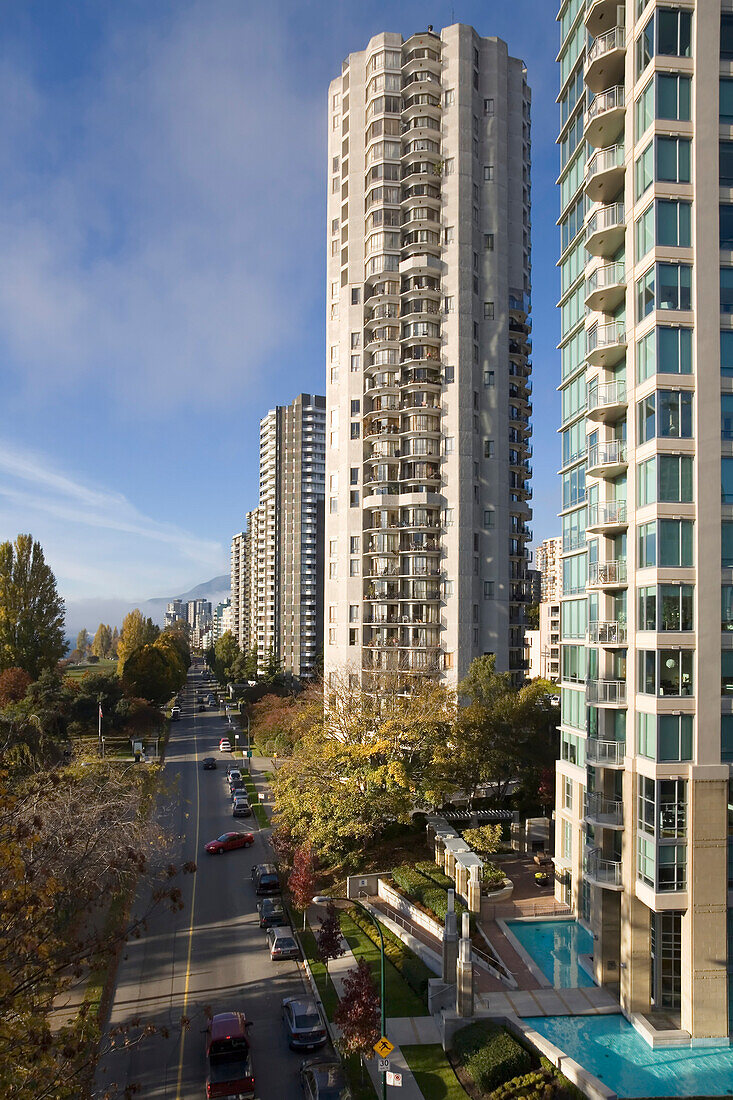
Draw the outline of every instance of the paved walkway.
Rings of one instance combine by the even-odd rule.
[[[619,1009],[618,1003],[607,990],[593,986],[581,988],[565,989],[539,988],[479,994],[477,999],[482,1006],[494,1015],[515,1015],[521,1017],[567,1015],[588,1015],[618,1013]]]
[[[398,1100],[425,1100],[400,1050],[400,1045],[440,1043],[437,1025],[431,1016],[412,1018],[388,1018],[386,1023],[387,1037],[395,1046],[389,1057],[389,1071],[402,1073],[402,1088]],[[329,962],[328,971],[339,999],[343,996],[344,978],[348,972],[356,967],[357,961],[346,940],[342,937],[341,946],[345,949],[342,956]],[[378,1096],[381,1096],[381,1079],[376,1056],[366,1062],[367,1069]],[[322,906],[311,906],[309,910],[309,922],[314,931],[320,926],[320,917],[326,913]]]

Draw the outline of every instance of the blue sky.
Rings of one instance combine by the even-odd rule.
[[[229,541],[257,500],[258,420],[274,405],[324,387],[325,140],[327,87],[345,57],[382,29],[409,34],[429,24],[471,23],[483,34],[501,36],[526,63],[533,92],[534,538],[557,533],[558,463],[556,214],[556,27],[552,0],[382,3],[351,0],[153,0],[42,2],[3,5],[0,47],[0,229],[3,261],[0,300],[0,540],[30,530],[42,543],[66,598],[141,598],[173,593],[228,569]]]

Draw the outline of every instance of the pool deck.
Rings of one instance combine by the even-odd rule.
[[[521,1017],[595,1015],[616,1013],[620,1011],[619,1004],[606,990],[596,987],[564,989],[541,988],[499,992],[479,993],[478,999],[481,1004],[491,1015]]]

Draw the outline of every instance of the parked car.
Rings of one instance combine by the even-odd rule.
[[[291,1049],[313,1050],[325,1044],[327,1037],[326,1029],[314,999],[306,996],[284,998],[282,1002],[282,1017],[286,1035]]]
[[[230,795],[233,802],[236,795],[246,795],[246,788],[243,780],[236,780],[230,787]]]
[[[255,1097],[255,1082],[252,1068],[247,1031],[251,1024],[242,1012],[229,1012],[213,1015],[207,1030],[206,1053],[207,1064],[206,1097]]]
[[[180,720],[181,716],[181,712],[180,707],[174,706],[171,710],[170,721],[176,721]]]
[[[295,959],[300,958],[300,951],[289,926],[283,927],[270,927],[267,932],[267,942],[272,960]]]
[[[239,767],[237,763],[231,762],[226,765],[225,775],[227,780],[233,771],[238,771]]]
[[[232,817],[248,817],[252,815],[251,807],[246,799],[234,799],[232,806]]]
[[[224,738],[220,740],[219,747],[220,752],[231,752],[231,744],[229,740]]]
[[[268,863],[263,864],[257,864],[252,868],[251,875],[255,889],[256,895],[270,895],[280,893],[280,885],[277,870],[274,864]]]
[[[208,842],[205,846],[206,852],[210,854],[219,854],[232,849],[251,846],[254,842],[254,837],[252,833],[228,832],[223,834],[215,840]]]
[[[200,712],[205,711],[205,707],[203,704],[199,704],[197,709],[199,713]]]
[[[267,929],[272,926],[283,926],[288,924],[288,918],[281,901],[280,898],[264,897],[257,904],[260,928]]]
[[[314,1057],[306,1060],[301,1065],[299,1073],[300,1081],[306,1100],[350,1100],[351,1094],[346,1083],[345,1075],[341,1063],[334,1059]]]
[[[232,782],[236,780],[241,780],[242,778],[241,770],[235,766],[227,770],[227,780],[231,786]]]
[[[214,770],[217,768],[216,759],[213,757],[209,756],[203,758],[202,763],[203,770]]]

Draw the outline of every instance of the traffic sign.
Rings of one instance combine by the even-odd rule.
[[[380,1057],[385,1058],[391,1053],[394,1048],[394,1044],[392,1044],[386,1036],[382,1036],[374,1046],[374,1050]]]
[[[402,1073],[388,1072],[386,1074],[386,1084],[398,1087],[402,1087]]]
[[[389,1069],[390,1061],[386,1058],[382,1059],[380,1058],[378,1062],[378,1071],[381,1073],[386,1073]]]

